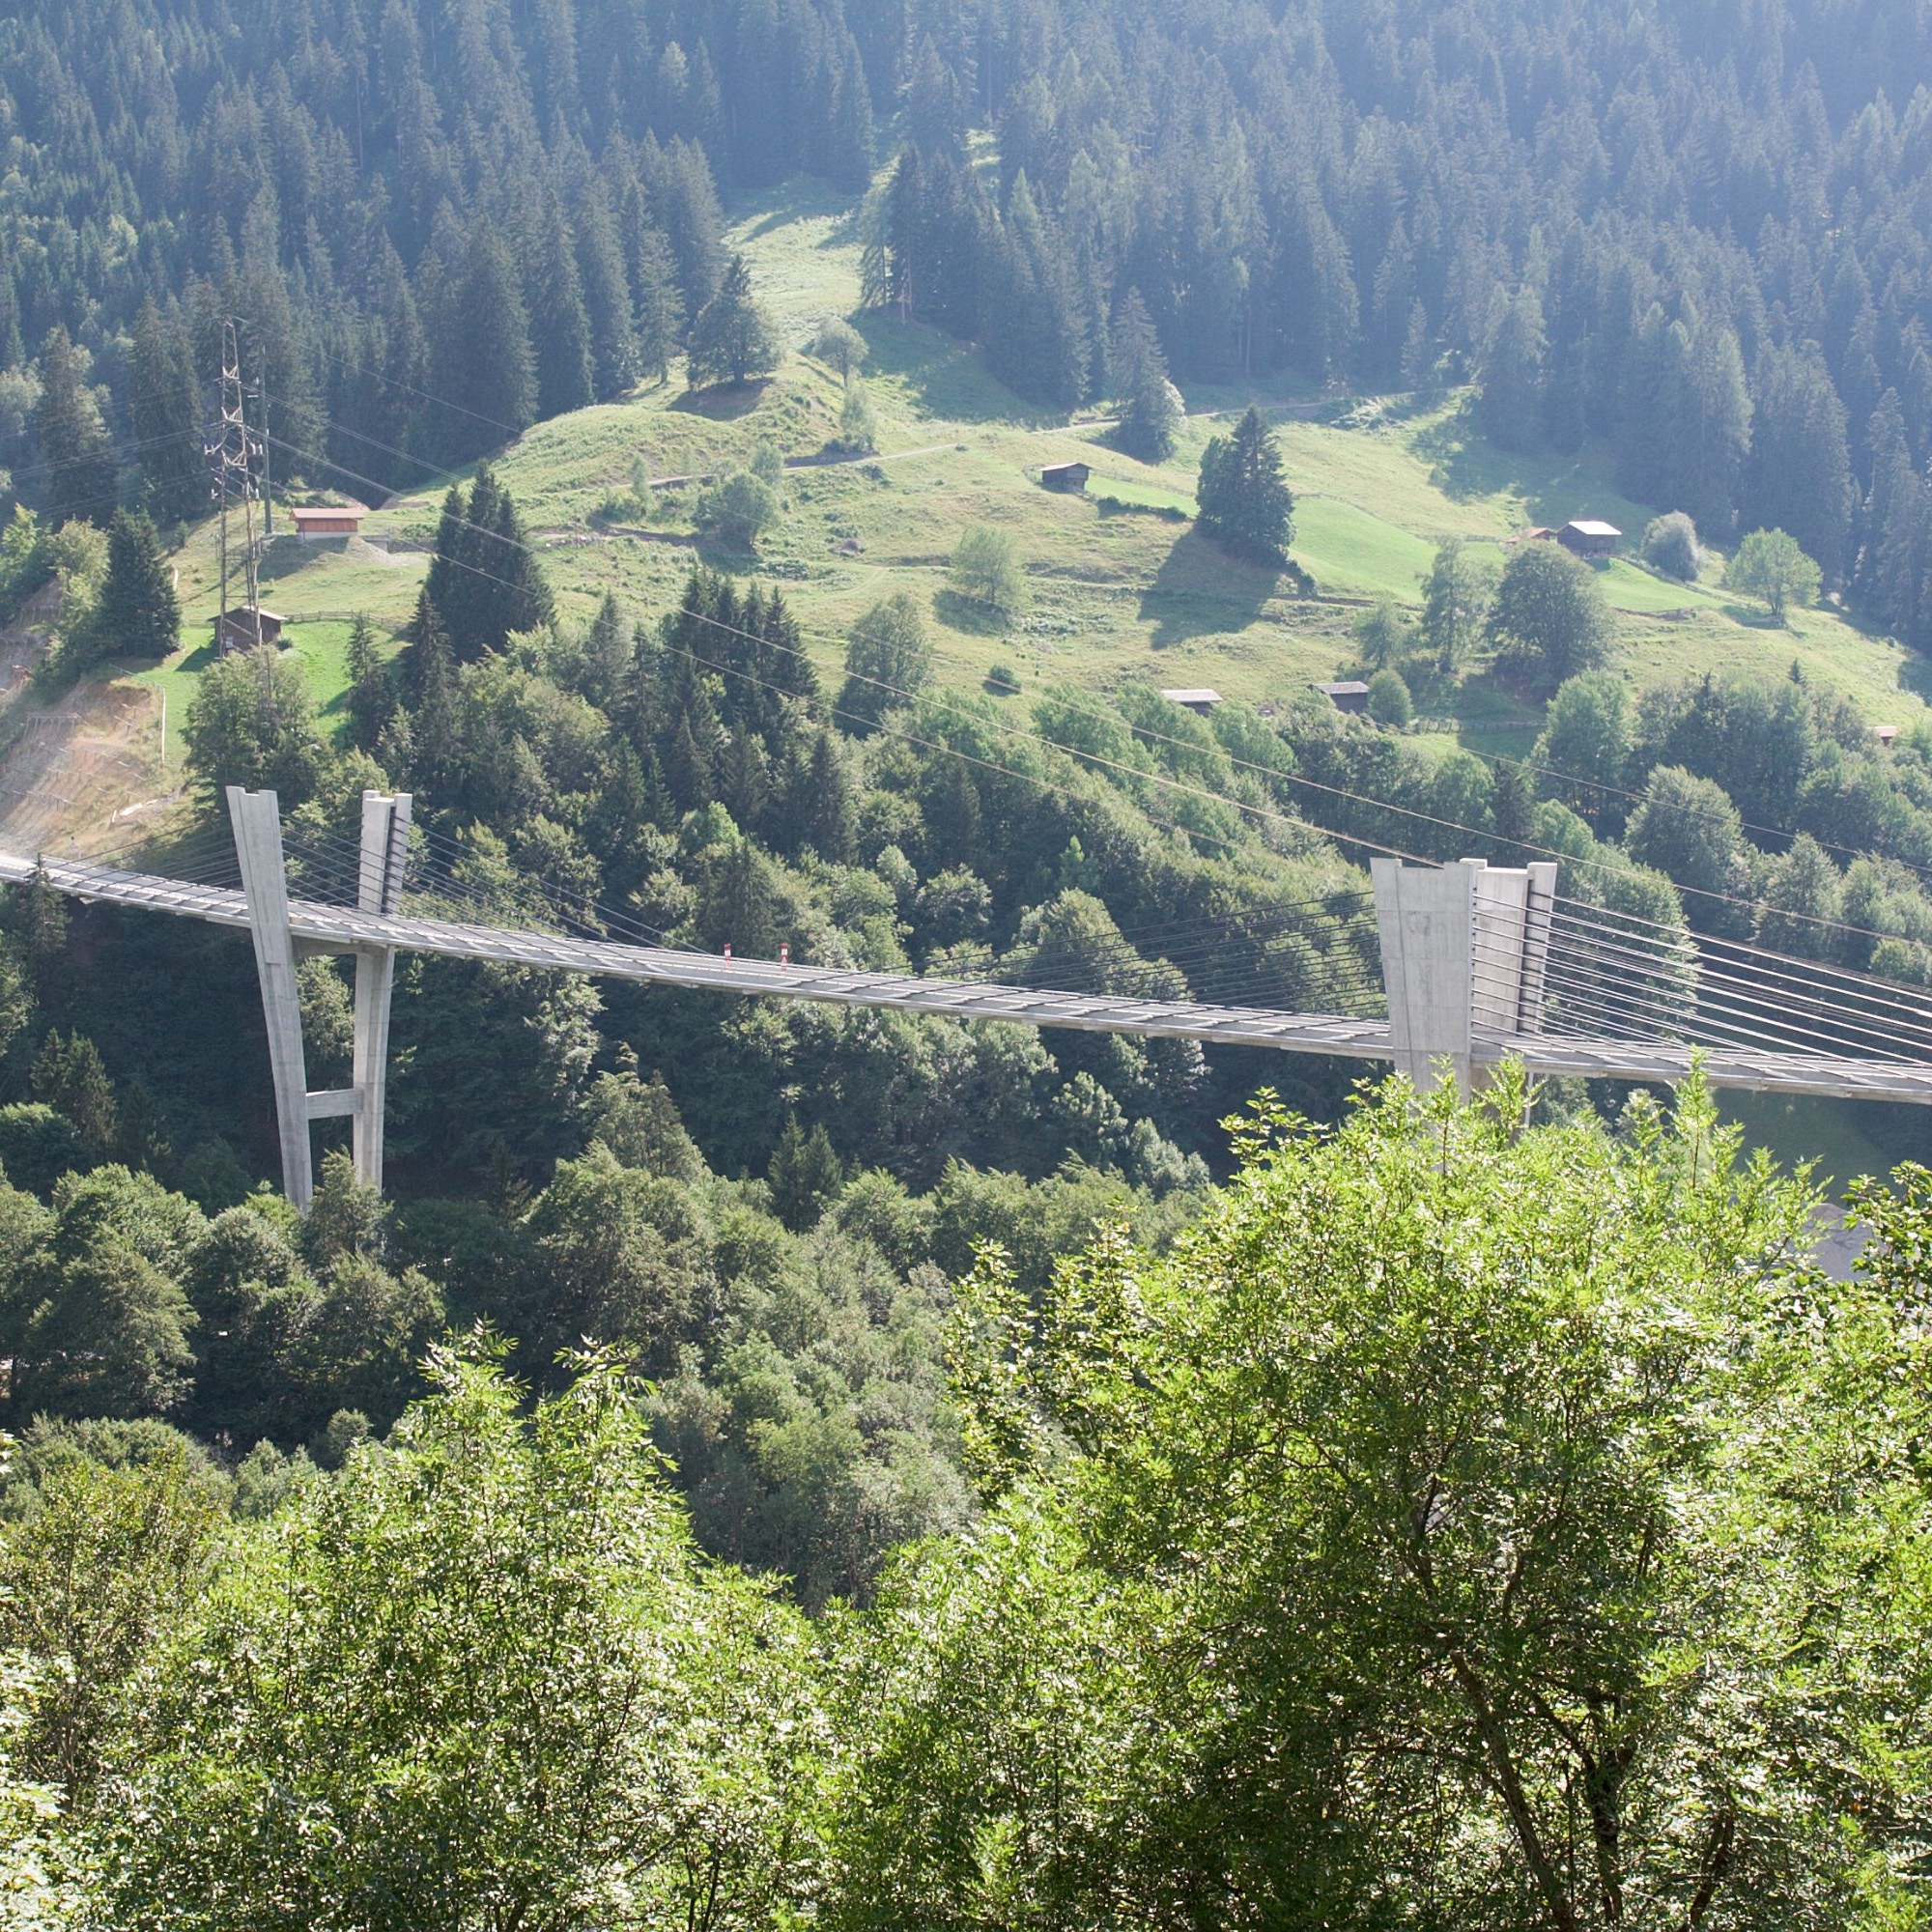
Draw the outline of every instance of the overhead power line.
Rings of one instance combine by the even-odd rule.
[[[940,698],[929,698],[882,679],[862,676],[859,681],[912,703],[924,703],[998,734],[1049,747],[1077,761],[1136,778],[1160,788],[1378,854],[1429,865],[1440,863],[1389,843],[1210,790],[1095,753],[1062,746],[1050,738],[978,712],[963,711]],[[1244,760],[1224,752],[1232,766],[1331,798],[1482,842],[1492,838],[1494,833],[1426,811]],[[1525,853],[1610,876],[1622,876],[1625,867],[1608,862],[1580,857],[1529,841],[1510,841]],[[680,612],[716,631],[810,662],[810,653],[755,635],[702,612]],[[1676,890],[1704,901],[1740,908],[1757,918],[1760,902],[1707,888],[1673,882]],[[1780,915],[1815,928],[1878,940],[1893,936],[1804,913],[1785,911]],[[755,684],[766,683],[742,668],[689,654],[696,661],[725,675],[743,676]],[[461,559],[448,559],[478,577],[513,590],[519,586]],[[1138,734],[1192,752],[1201,749],[1190,742],[1154,730]],[[305,461],[327,462],[330,459],[272,438],[278,447]],[[950,747],[927,746],[995,770],[1004,770]],[[501,543],[509,540],[463,518],[459,525]],[[1131,730],[1117,713],[1090,713]],[[542,552],[526,541],[516,548],[540,560]],[[343,469],[341,473],[378,489],[382,485]],[[836,649],[838,639],[819,639]],[[862,721],[874,729],[874,720]]]

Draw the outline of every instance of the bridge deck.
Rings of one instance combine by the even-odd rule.
[[[1386,1022],[1206,1004],[1150,1001],[745,959],[402,915],[387,916],[308,901],[290,901],[291,928],[298,939],[327,950],[380,947],[738,994],[901,1009],[977,1019],[1367,1059],[1394,1058]],[[1932,1065],[1815,1055],[1709,1050],[1703,1056],[1706,1075],[1718,1087],[1932,1104]],[[1474,1059],[1489,1065],[1515,1056],[1536,1075],[1571,1075],[1671,1083],[1689,1074],[1693,1049],[1680,1044],[1550,1036],[1492,1037],[1475,1041]],[[241,928],[249,923],[240,890],[185,884],[79,861],[45,859],[49,881],[64,894]],[[37,862],[0,853],[0,881],[23,882],[35,872]]]

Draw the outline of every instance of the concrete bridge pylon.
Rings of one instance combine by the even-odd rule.
[[[1541,1034],[1557,869],[1551,861],[1518,868],[1492,867],[1477,858],[1435,868],[1404,865],[1393,858],[1375,858],[1371,864],[1394,1061],[1422,1093],[1434,1089],[1445,1063],[1463,1096],[1484,1083],[1494,1060],[1478,1049],[1498,1038],[1520,1040]]]
[[[396,949],[379,944],[337,945],[297,937],[292,928],[278,801],[274,793],[229,786],[226,792],[263,1001],[276,1107],[285,1194],[305,1214],[313,1197],[312,1122],[346,1117],[352,1121],[353,1155],[357,1179],[380,1189],[383,1179],[386,1064]],[[301,958],[321,953],[347,953],[355,963],[352,1084],[344,1089],[311,1092],[307,1083],[297,970]],[[412,801],[409,794],[363,794],[357,883],[357,911],[387,918],[400,910]]]

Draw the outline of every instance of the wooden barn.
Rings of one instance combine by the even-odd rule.
[[[301,541],[315,541],[331,538],[353,537],[359,533],[360,521],[368,512],[359,506],[328,506],[325,507],[295,507],[288,512],[298,536]]]
[[[217,647],[224,654],[231,650],[254,648],[257,640],[256,625],[259,618],[261,643],[267,646],[279,647],[286,618],[264,608],[238,607],[223,612],[214,624]]]
[[[1595,520],[1577,520],[1566,524],[1556,534],[1556,540],[1573,554],[1585,558],[1608,557],[1613,555],[1623,533],[1618,528],[1605,522]]]
[[[1084,493],[1091,475],[1091,467],[1081,461],[1045,466],[1041,472],[1041,479],[1044,486],[1050,489]]]
[[[1316,683],[1314,688],[1328,697],[1337,711],[1350,714],[1362,714],[1366,712],[1369,685],[1360,679]]]
[[[1159,694],[1162,698],[1203,717],[1207,716],[1223,702],[1221,695],[1211,688],[1163,688]]]

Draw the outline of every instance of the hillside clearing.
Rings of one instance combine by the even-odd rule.
[[[1201,449],[1246,395],[1203,390],[1170,462],[1148,467],[1112,446],[1105,423],[1067,424],[1021,402],[989,375],[978,354],[923,327],[873,311],[857,318],[869,351],[864,376],[880,434],[875,458],[810,463],[835,440],[842,391],[836,376],[799,353],[766,383],[694,395],[670,382],[535,427],[497,458],[568,616],[585,619],[608,589],[643,614],[672,602],[695,558],[768,582],[794,607],[822,670],[838,669],[850,622],[883,595],[907,589],[930,614],[941,677],[976,689],[996,661],[1013,662],[1030,685],[1063,679],[1100,693],[1133,680],[1211,685],[1235,700],[1284,702],[1314,681],[1358,668],[1349,630],[1359,605],[1384,598],[1414,608],[1436,545],[1451,537],[1500,545],[1530,525],[1595,513],[1635,534],[1649,514],[1608,487],[1601,451],[1576,459],[1507,458],[1480,440],[1458,398],[1417,412],[1398,403],[1328,404],[1289,387],[1253,398],[1275,412],[1288,474],[1297,494],[1295,554],[1319,585],[1318,599],[1216,552],[1186,524]],[[1773,629],[1713,582],[1680,586],[1620,558],[1601,568],[1606,598],[1619,615],[1619,668],[1639,684],[1697,671],[1790,669],[1841,690],[1876,722],[1903,722],[1919,708],[1903,651],[1823,610],[1797,613],[1788,629]],[[422,488],[386,500],[365,523],[366,541],[311,546],[280,537],[264,555],[263,599],[289,617],[325,719],[339,721],[348,613],[363,611],[392,638],[411,613],[449,476],[425,465]],[[792,185],[742,213],[731,234],[795,349],[829,316],[852,311],[858,298],[858,244],[850,206],[814,185]],[[654,489],[637,514],[605,514],[630,498],[635,476],[700,476],[744,460],[763,441],[788,457],[785,519],[754,556],[728,554],[693,535],[691,487]],[[946,596],[946,567],[961,531],[974,523],[1010,530],[1027,563],[1032,607],[1011,624],[988,626]],[[180,558],[188,641],[166,665],[140,671],[183,717],[207,656],[206,627],[217,603],[213,530],[201,527]],[[1470,676],[1454,690],[1453,722],[1464,742],[1503,750],[1533,736],[1535,712]],[[1094,470],[1088,497],[1044,490],[1040,466],[1079,458]]]

